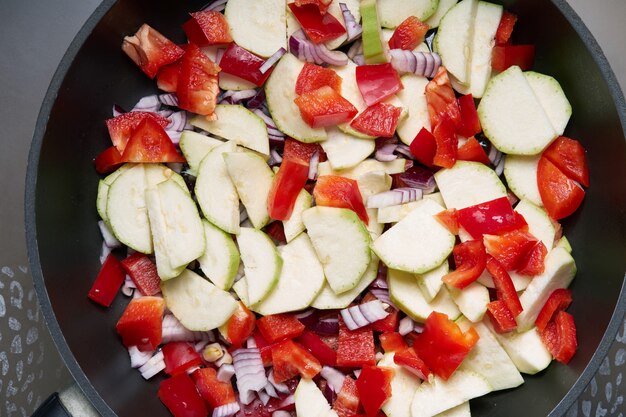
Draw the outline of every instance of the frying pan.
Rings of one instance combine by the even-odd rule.
[[[156,92],[156,86],[119,50],[123,36],[134,33],[143,22],[148,23],[176,42],[185,42],[180,26],[188,17],[187,12],[201,7],[204,0],[187,2],[139,0],[105,0],[90,18],[74,40],[56,72],[41,109],[29,158],[25,203],[26,227],[30,264],[42,309],[56,344],[70,371],[88,398],[103,416],[170,416],[156,396],[159,378],[145,382],[137,371],[130,368],[128,356],[113,328],[128,301],[120,295],[109,309],[100,308],[86,298],[86,294],[100,267],[98,260],[101,242],[95,205],[98,178],[91,159],[111,144],[103,121],[110,116],[113,102],[129,109],[142,96]],[[588,152],[591,182],[585,201],[578,212],[563,222],[565,232],[572,244],[579,272],[572,286],[574,302],[569,310],[577,320],[579,349],[569,366],[556,363],[536,376],[525,376],[526,383],[519,388],[490,394],[472,402],[473,416],[562,416],[592,379],[615,336],[626,311],[626,291],[622,289],[626,267],[626,238],[624,216],[626,205],[626,144],[624,134],[626,108],[622,94],[607,61],[596,42],[575,13],[564,0],[505,0],[504,7],[520,16],[514,35],[516,43],[532,43],[537,46],[535,70],[554,76],[562,85],[573,107],[573,115],[565,135],[581,140]]]

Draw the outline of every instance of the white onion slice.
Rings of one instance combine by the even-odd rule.
[[[407,316],[400,320],[399,325],[398,332],[403,336],[404,336],[414,331],[415,326],[415,322],[409,317]]]
[[[231,403],[219,406],[213,409],[212,417],[229,417],[234,415],[240,411],[240,406],[236,401]]]
[[[257,348],[242,348],[234,351],[232,355],[236,378],[237,387],[240,395],[240,400],[245,404],[249,404],[254,398],[254,392],[260,392],[268,383],[259,349]]]
[[[329,64],[335,66],[343,66],[347,64],[348,58],[346,54],[340,51],[331,51],[323,44],[315,44],[306,38],[306,36],[301,29],[290,36],[289,41],[289,46],[290,52],[296,56],[301,60],[321,65],[322,64]]]
[[[314,180],[316,179],[318,174],[319,156],[319,152],[316,150],[312,155],[310,159],[309,165],[308,178],[310,180]]]
[[[235,374],[235,370],[233,365],[229,364],[224,364],[218,369],[217,374],[217,379],[222,382],[230,382]]]
[[[273,412],[271,417],[292,417],[292,415],[290,412],[283,410],[278,410]]]
[[[282,383],[277,383],[275,380],[273,373],[273,369],[270,369],[269,373],[268,374],[268,380],[278,393],[286,394],[290,393],[289,387],[286,384]]]
[[[108,256],[111,252],[111,248],[108,247],[106,243],[106,242],[103,241],[102,244],[100,256],[100,263],[103,264]]]
[[[103,220],[98,221],[98,226],[100,230],[103,239],[107,246],[112,249],[114,248],[121,247],[122,243],[115,237],[107,225]]]
[[[357,22],[354,16],[349,9],[345,3],[339,3],[340,8],[343,16],[347,34],[347,41],[349,42],[361,36],[363,30],[361,25]]]
[[[176,341],[183,341],[192,342],[207,341],[209,340],[209,336],[208,332],[194,331],[189,330],[182,325],[175,316],[171,314],[168,314],[163,317],[162,326],[162,343],[166,343]]]
[[[261,72],[261,74],[265,74],[271,67],[273,67],[276,62],[287,52],[286,49],[281,47],[271,56],[263,63],[259,69],[259,72]]]
[[[144,378],[145,379],[149,379],[160,372],[165,369],[164,355],[161,350],[153,356],[143,365],[138,369]]]
[[[131,363],[131,368],[139,368],[146,364],[150,359],[153,356],[154,352],[143,352],[139,350],[136,346],[132,346],[128,348],[128,352],[130,357]]]
[[[339,393],[342,387],[345,380],[345,375],[339,371],[334,368],[328,366],[324,366],[320,372],[320,375],[324,378],[335,393]]]
[[[340,311],[342,317],[349,330],[354,330],[385,318],[390,314],[384,309],[384,307],[380,300],[373,300],[366,303],[353,306]]]
[[[178,107],[179,103],[178,98],[175,93],[165,93],[159,95],[158,98],[161,103],[165,105],[174,107]]]
[[[367,199],[367,208],[380,208],[403,204],[419,200],[423,198],[423,190],[415,188],[399,188],[373,195]]]

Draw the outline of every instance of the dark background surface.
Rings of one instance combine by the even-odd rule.
[[[71,381],[60,360],[40,318],[27,266],[23,221],[23,193],[27,154],[40,105],[51,78],[65,50],[86,19],[100,2],[96,0],[74,0],[34,1],[0,0],[0,119],[1,133],[0,164],[2,171],[0,178],[0,230],[2,235],[0,249],[0,416],[27,416],[51,392],[65,388]],[[582,398],[568,416],[613,416],[624,415],[623,395],[625,391],[622,376],[626,359],[626,329],[618,333],[618,340]],[[626,85],[626,48],[623,44],[626,33],[622,20],[626,15],[626,2],[622,0],[598,0],[591,2],[569,1],[582,15],[606,52],[622,85]]]

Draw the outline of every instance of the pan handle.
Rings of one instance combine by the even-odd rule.
[[[72,417],[71,415],[61,402],[59,395],[55,392],[46,399],[38,408],[31,417]]]

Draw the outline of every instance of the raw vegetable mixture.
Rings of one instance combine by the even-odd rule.
[[[146,23],[122,41],[122,49],[163,92],[142,98],[130,112],[114,105],[112,118],[105,121],[113,144],[94,159],[100,175],[97,203],[103,239],[102,266],[88,297],[104,307],[125,301],[116,294],[132,297],[115,328],[143,378],[161,378],[157,395],[174,416],[373,417],[470,416],[470,399],[523,384],[522,375],[542,372],[554,359],[567,365],[577,348],[575,319],[565,311],[573,299],[568,287],[577,271],[570,247],[558,221],[577,211],[589,182],[585,151],[580,143],[563,135],[573,109],[555,78],[532,71],[535,46],[514,44],[516,16],[496,4],[475,0],[254,0],[215,0],[181,24],[189,43],[177,45]]]

